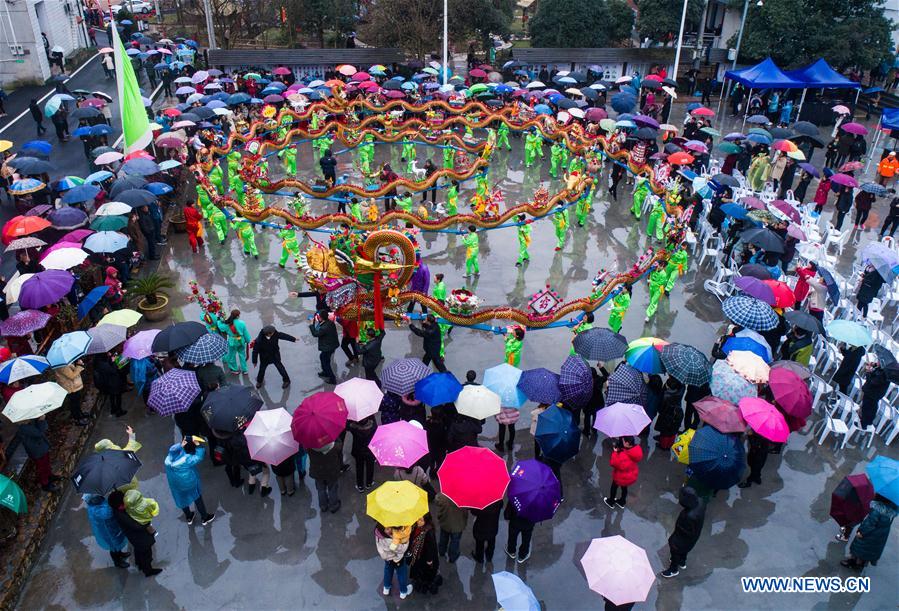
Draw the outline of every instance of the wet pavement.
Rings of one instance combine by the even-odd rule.
[[[501,525],[493,564],[477,565],[467,555],[473,548],[470,526],[462,540],[463,557],[454,564],[440,561],[444,584],[437,596],[416,593],[401,603],[396,593],[386,598],[379,593],[383,564],[377,554],[363,496],[355,491],[352,472],[339,482],[343,506],[337,515],[319,513],[312,482],[303,483],[294,497],[261,498],[230,488],[223,472],[205,461],[201,467],[206,504],[218,514],[212,525],[188,527],[170,498],[162,464],[168,446],[177,439],[172,420],[151,415],[130,395],[128,416],[117,421],[104,414],[93,437],[125,441],[124,425],[133,425],[142,444],[141,490],[161,503],[155,559],[165,572],[153,579],[111,567],[108,555],[93,542],[80,497],[69,488],[18,606],[22,608],[275,609],[289,608],[378,609],[382,607],[496,609],[491,572],[510,569],[525,580],[548,609],[600,608],[603,599],[589,589],[578,562],[591,538],[620,534],[646,549],[655,570],[668,566],[667,539],[679,511],[675,496],[685,469],[666,452],[650,446],[625,510],[609,510],[601,501],[610,483],[609,443],[585,438],[579,455],[562,469],[566,498],[554,519],[535,527],[532,556],[525,564],[514,563],[503,554],[507,526]],[[657,581],[644,608],[757,609],[787,606],[874,609],[896,605],[899,546],[895,533],[877,567],[865,569],[872,582],[869,594],[742,594],[739,581],[742,576],[850,576],[839,564],[846,546],[832,539],[838,528],[828,516],[830,493],[843,476],[856,472],[877,452],[898,455],[877,440],[870,449],[820,447],[810,434],[793,434],[782,455],[770,457],[762,476],[764,485],[719,494],[709,506],[704,532],[679,578]],[[226,306],[239,308],[253,335],[266,323],[298,337],[297,344],[282,344],[282,355],[294,385],[281,391],[279,377],[270,368],[262,396],[268,407],[294,408],[307,394],[328,388],[316,375],[319,354],[306,324],[314,303],[290,298],[287,293],[306,286],[291,263],[286,273],[276,266],[281,247],[271,229],[259,231],[259,260],[246,259],[233,235],[224,246],[208,245],[206,254],[192,255],[182,234],[171,236],[173,247],[160,266],[178,280],[173,319],[197,320],[200,308],[185,299],[189,279],[216,290]],[[515,229],[494,230],[481,238],[481,278],[471,285],[485,305],[508,304],[526,309],[527,296],[548,284],[565,299],[587,295],[597,269],[621,270],[630,266],[646,245],[645,231],[629,216],[630,190],[622,183],[618,202],[599,197],[589,228],[574,227],[563,253],[553,253],[554,235],[550,220],[534,224],[530,264],[523,269],[514,267],[517,250]],[[649,324],[642,323],[648,298],[645,283],[638,285],[621,333],[632,339],[646,335],[692,344],[707,352],[725,323],[718,302],[701,288],[711,270],[691,268]],[[504,360],[500,336],[456,328],[446,349],[447,367],[461,378],[468,368],[479,372]],[[421,237],[422,253],[432,273],[445,273],[449,289],[463,286],[464,250],[457,235],[431,234]],[[568,353],[571,335],[567,328],[529,332],[523,344],[522,367],[558,367]],[[500,180],[509,205],[523,198],[536,186],[537,174],[523,176],[518,141],[510,157],[499,156],[490,182]],[[383,350],[387,359],[422,355],[420,338],[389,324]],[[508,463],[533,456],[528,403],[523,409],[514,451],[503,454]],[[340,380],[362,374],[361,367],[347,367],[338,352],[336,372]],[[481,437],[481,445],[492,448],[497,426],[490,418]],[[311,167],[310,151],[300,150],[299,167]],[[389,480],[392,470],[377,469],[376,482]],[[855,252],[849,244],[842,264],[848,267]],[[597,313],[597,324],[606,325],[607,306]],[[387,147],[378,147],[379,161],[391,154]],[[874,232],[867,231],[860,238],[864,244]],[[426,152],[419,148],[419,166]]]

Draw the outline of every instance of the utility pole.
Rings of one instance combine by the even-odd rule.
[[[682,52],[683,38],[688,5],[688,0],[683,0],[683,6],[679,32],[674,65],[671,78],[676,81],[677,77],[681,53]]]
[[[744,3],[740,27],[737,38],[733,62],[732,63],[732,70],[735,70],[737,63],[740,49],[749,7],[749,0],[744,0]]]
[[[443,46],[442,51],[443,67],[442,84],[447,86],[448,80],[448,0],[443,0],[443,8],[444,12],[443,25]]]
[[[210,0],[203,0],[204,4],[204,9],[208,34],[208,46],[209,50],[217,48],[211,9]]]

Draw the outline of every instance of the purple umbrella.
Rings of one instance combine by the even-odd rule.
[[[149,356],[153,354],[152,345],[153,340],[160,331],[157,329],[152,329],[139,332],[125,341],[122,355],[132,359],[141,359]]]
[[[536,368],[538,369],[527,370],[522,373],[517,384],[517,388],[522,391],[529,400],[539,403],[552,404],[558,401],[561,395],[559,386],[560,376],[544,368]]]
[[[772,306],[776,301],[772,288],[767,284],[761,280],[752,276],[741,276],[734,280],[734,285],[746,294],[761,300]]]
[[[422,363],[421,359],[405,358],[394,361],[382,369],[382,389],[403,396],[407,395],[413,391],[416,383],[431,374],[430,368]]]
[[[200,388],[195,372],[181,369],[172,369],[153,381],[147,404],[161,416],[168,416],[187,411],[192,403],[200,394]]]
[[[50,315],[44,312],[36,310],[23,310],[13,315],[4,321],[0,322],[0,335],[12,337],[22,337],[44,327],[50,319]]]
[[[816,178],[820,178],[820,174],[818,170],[812,164],[805,162],[801,162],[803,163],[799,163],[799,167],[806,172]]]
[[[25,212],[25,216],[41,216],[46,213],[55,209],[51,206],[46,204],[41,204],[31,208]]]
[[[650,127],[655,129],[659,129],[660,125],[656,120],[649,116],[641,114],[637,114],[632,120],[639,125]]]
[[[49,270],[37,273],[22,284],[18,302],[22,308],[40,308],[57,302],[69,292],[74,282],[74,277],[70,272],[63,270]]]
[[[841,125],[841,129],[846,132],[851,134],[864,136],[868,134],[868,129],[864,126],[858,123],[852,122]]]
[[[55,229],[64,230],[72,230],[81,226],[87,223],[88,217],[86,213],[78,208],[68,207],[53,210],[48,216],[49,219]]]
[[[511,479],[507,491],[509,501],[514,505],[518,515],[534,522],[544,521],[552,518],[561,503],[561,484],[550,468],[545,464],[536,460],[528,459],[516,463],[510,475]]]
[[[830,179],[831,183],[835,184],[854,188],[858,186],[857,180],[851,176],[841,173],[832,175]]]
[[[597,415],[594,428],[610,437],[618,437],[639,435],[651,421],[645,412],[642,406],[633,404],[616,403],[600,410]]]
[[[562,402],[571,407],[576,408],[586,406],[591,399],[593,387],[591,370],[583,358],[577,355],[570,355],[561,366],[559,387]]]

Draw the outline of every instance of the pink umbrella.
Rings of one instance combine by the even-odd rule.
[[[421,426],[405,421],[399,421],[379,426],[374,435],[369,445],[369,449],[375,456],[380,465],[406,468],[412,465],[428,452],[427,437],[426,433]]]
[[[655,575],[644,549],[632,543],[620,535],[593,539],[581,560],[581,564],[585,572],[589,587],[616,605],[624,605],[629,603],[645,601],[655,580]]]
[[[849,122],[841,125],[841,129],[851,134],[864,136],[868,134],[869,130],[864,126],[858,123],[854,122]]]
[[[388,90],[383,92],[384,96],[391,99],[397,99],[404,98],[406,94],[402,91],[396,90]]]
[[[766,208],[766,204],[760,199],[753,196],[746,196],[740,200],[740,204],[741,203],[751,209],[757,209],[762,210]]]
[[[310,449],[320,448],[334,441],[345,428],[347,419],[347,410],[344,400],[338,395],[332,392],[318,392],[303,400],[293,414],[291,428],[295,440],[304,447]]]
[[[125,341],[122,354],[126,357],[137,360],[148,357],[153,354],[152,345],[154,339],[160,331],[159,329],[152,329],[139,332]]]
[[[774,405],[758,397],[744,397],[739,402],[740,414],[750,427],[758,434],[773,442],[780,443],[787,441],[790,430],[784,417]]]
[[[743,433],[746,429],[746,423],[741,416],[736,405],[728,401],[712,396],[708,396],[694,403],[695,408],[701,420],[723,433]]]
[[[93,230],[85,229],[77,229],[66,234],[61,238],[61,242],[69,242],[76,243],[76,245],[80,247],[80,243],[89,236],[95,232]]]
[[[503,498],[510,479],[504,460],[487,448],[467,446],[448,454],[437,472],[442,492],[459,507],[481,509]]]
[[[801,218],[799,212],[784,200],[773,200],[770,205],[788,217],[792,221],[796,223],[800,222]]]
[[[617,437],[638,435],[651,421],[645,412],[642,406],[638,405],[618,402],[606,407],[599,411],[594,424],[594,428],[610,437]]]
[[[291,429],[292,420],[290,414],[283,408],[278,408],[271,410],[257,411],[245,432],[249,453],[251,459],[274,465],[279,464],[297,453],[299,449],[299,445],[293,437]]]
[[[850,109],[847,106],[843,105],[834,105],[836,106],[832,107],[832,111],[838,114],[845,114],[847,115],[851,113]]]
[[[776,404],[788,414],[796,418],[803,419],[808,417],[812,410],[812,398],[807,386],[800,376],[786,368],[771,368],[768,383],[773,394]]]
[[[787,234],[792,237],[796,239],[801,241],[805,241],[808,239],[806,235],[799,225],[792,223],[787,227]]]
[[[858,187],[858,183],[856,179],[851,176],[842,173],[838,173],[833,175],[830,179],[832,183],[853,188]]]
[[[366,72],[360,71],[355,73],[351,76],[351,80],[359,82],[364,82],[362,81],[370,80],[370,75]]]
[[[287,68],[282,66],[283,67],[276,67],[272,72],[273,74],[278,75],[287,75],[291,74],[291,70]]]
[[[60,241],[41,252],[40,260],[43,260],[46,256],[55,251],[60,249],[67,248],[76,248],[80,249],[82,246],[80,242],[70,241]]]
[[[347,419],[353,421],[359,421],[377,413],[384,395],[374,381],[356,377],[343,382],[335,387],[334,392],[344,399],[347,409]]]

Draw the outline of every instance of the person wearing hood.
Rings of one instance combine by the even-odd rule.
[[[639,473],[638,463],[643,459],[643,452],[641,446],[635,444],[632,437],[624,437],[617,441],[609,460],[611,466],[613,470],[612,479],[609,496],[604,498],[605,504],[611,508],[616,505],[621,509],[626,505],[628,487],[636,483]],[[621,496],[616,498],[619,487],[621,491]]]
[[[185,437],[182,441],[171,446],[164,462],[167,481],[175,504],[182,510],[189,526],[193,524],[197,511],[204,526],[208,525],[216,516],[208,512],[201,494],[200,479],[197,466],[202,460],[205,454],[205,448],[197,445],[195,437]],[[190,510],[191,502],[195,506],[196,512]]]
[[[107,501],[112,511],[114,519],[134,549],[134,558],[137,566],[147,578],[157,575],[163,570],[152,566],[152,547],[155,542],[155,530],[150,523],[153,516],[152,508],[137,490],[129,490],[127,495],[116,489],[109,496]],[[138,515],[139,519],[135,519],[132,515]],[[155,511],[158,515],[158,506]]]
[[[886,545],[891,529],[891,525],[897,514],[897,505],[889,499],[879,494],[875,494],[874,500],[870,503],[870,510],[868,514],[858,527],[855,537],[850,547],[850,555],[839,563],[843,566],[857,570],[863,569],[869,562],[875,566],[880,558]]]
[[[126,292],[123,288],[122,282],[119,278],[117,269],[112,266],[108,266],[105,271],[106,277],[104,283],[108,288],[104,297],[113,309],[118,309],[123,300],[123,297]]]
[[[678,575],[680,570],[686,569],[686,558],[697,542],[701,534],[704,522],[706,505],[704,501],[690,485],[684,485],[679,492],[679,503],[682,508],[677,518],[673,531],[668,540],[670,553],[670,567],[662,572],[661,577],[672,578]]]
[[[337,513],[341,506],[341,502],[339,498],[339,477],[343,470],[342,450],[344,445],[339,438],[337,440],[319,448],[309,450],[309,475],[314,479],[321,512]]]
[[[256,382],[256,389],[263,387],[265,372],[269,365],[274,365],[282,377],[282,389],[289,388],[291,381],[281,360],[279,340],[296,342],[296,337],[279,331],[272,325],[265,325],[252,344],[252,362],[254,366],[258,363],[259,369]]]
[[[112,509],[103,496],[94,494],[84,494],[82,498],[84,502],[92,532],[97,543],[101,548],[109,552],[114,564],[117,568],[127,568],[131,565],[125,560],[131,555],[124,551],[127,541],[124,533],[114,517]]]
[[[382,593],[385,597],[390,595],[394,574],[396,574],[399,586],[400,598],[404,599],[413,592],[413,586],[408,581],[408,566],[404,560],[408,549],[411,532],[411,527],[385,526],[376,523],[374,531],[376,547],[379,555],[385,562],[382,586]]]
[[[863,272],[856,295],[857,306],[863,316],[867,317],[868,311],[868,307],[873,300],[878,294],[885,281],[883,277],[872,264],[868,264]]]
[[[862,394],[859,413],[860,428],[865,429],[872,425],[877,414],[879,402],[885,395],[891,383],[887,374],[875,356],[870,356],[865,366],[865,380],[861,388]]]

